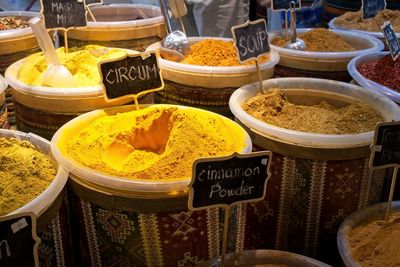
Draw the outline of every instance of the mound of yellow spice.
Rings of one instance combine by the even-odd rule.
[[[20,141],[14,138],[3,138],[0,138],[0,216],[5,215],[25,205],[34,199],[46,189],[53,180],[56,174],[56,170],[48,157],[37,150],[34,145],[27,141]]]
[[[205,39],[194,44],[190,46],[190,54],[183,59],[180,63],[203,66],[237,66],[242,65],[238,59],[237,53],[232,41],[226,41],[215,39]],[[267,61],[269,57],[264,55],[259,60],[259,62],[263,62]],[[244,64],[255,64],[254,61],[249,61]]]
[[[61,47],[56,50],[58,56],[61,62],[71,73],[75,79],[78,86],[76,87],[94,86],[98,85],[100,81],[100,76],[97,64],[103,60],[121,57],[125,55],[124,51],[116,49],[112,49],[101,46],[93,45],[89,45],[80,48],[76,47],[71,48],[68,53],[65,53],[65,48]],[[42,52],[27,57],[18,74],[18,79],[27,84],[40,86],[43,85],[43,75],[47,68],[46,62]]]
[[[153,106],[140,110],[122,113],[115,115],[98,118],[85,127],[71,140],[66,144],[59,144],[59,146],[64,147],[67,155],[76,161],[92,169],[112,175],[132,179],[170,180],[187,179],[192,176],[192,165],[195,159],[205,157],[230,155],[234,152],[241,152],[245,146],[245,133],[240,127],[234,127],[226,122],[221,116],[191,109],[183,109],[172,107],[161,107]]]

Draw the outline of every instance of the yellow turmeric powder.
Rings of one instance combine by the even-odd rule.
[[[172,107],[160,107],[152,106],[144,109],[98,118],[85,127],[73,138],[65,144],[58,144],[65,150],[67,155],[80,163],[97,171],[104,172],[108,174],[131,179],[172,180],[187,179],[191,177],[193,160],[201,157],[224,156],[244,150],[245,144],[245,135],[241,127],[235,127],[225,122],[221,116],[191,109],[183,109]]]
[[[225,41],[214,39],[205,39],[194,44],[190,46],[190,55],[186,56],[180,63],[203,66],[236,66],[243,65],[238,61],[237,53],[232,41]],[[259,62],[264,62],[268,60],[269,56],[262,56],[259,60]],[[251,64],[255,64],[254,61],[255,60],[244,63],[246,65]]]
[[[327,29],[320,28],[316,28],[309,31],[305,33],[300,34],[299,37],[305,42],[306,46],[305,51],[316,52],[347,52],[356,50],[339,35]],[[284,47],[288,41],[280,36],[272,40],[272,44],[277,46]]]
[[[49,158],[37,150],[34,145],[27,141],[20,141],[14,138],[6,138],[2,137],[0,140],[0,216],[8,214],[30,202],[45,190],[53,180],[56,174],[56,171]]]
[[[71,72],[79,87],[94,86],[98,85],[100,81],[100,76],[97,65],[99,61],[112,58],[116,58],[124,56],[126,52],[116,49],[110,49],[102,46],[94,45],[90,45],[83,47],[74,47],[69,49],[69,53],[65,53],[65,48],[63,47],[57,49],[57,54],[62,64]],[[32,85],[42,85],[43,77],[44,72],[47,70],[47,65],[42,52],[31,55],[26,58],[26,62],[22,66],[18,75],[18,79],[27,84]]]

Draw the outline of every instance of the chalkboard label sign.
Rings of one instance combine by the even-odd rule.
[[[290,4],[292,1],[295,2],[295,9],[297,9],[301,8],[301,1],[299,0],[272,0],[271,3],[271,9],[274,11],[285,11],[290,9]]]
[[[233,154],[232,156],[216,158],[205,158],[196,160],[193,165],[193,174],[191,182],[189,186],[189,198],[188,207],[192,210],[199,210],[208,207],[225,207],[237,203],[255,202],[264,199],[269,175],[269,167],[272,156],[272,152],[264,151],[247,154]]]
[[[375,130],[374,141],[373,145],[371,147],[372,151],[370,161],[370,167],[379,168],[383,168],[393,166],[400,166],[400,122],[386,122],[378,124]]]
[[[99,62],[99,68],[103,87],[107,97],[110,100],[122,97],[128,97],[132,95],[139,95],[158,90],[161,90],[164,86],[157,60],[156,54],[152,52],[150,53],[144,53],[131,55],[129,54],[121,58]]]
[[[85,0],[85,5],[87,6],[92,5],[96,5],[103,4],[103,0]]]
[[[36,234],[36,216],[32,213],[25,213],[11,216],[5,216],[0,218],[0,266],[38,266],[38,248],[40,240]]]
[[[270,46],[269,48],[267,29],[265,20],[261,19],[252,22],[247,21],[245,24],[238,25],[231,28],[234,39],[234,44],[236,48],[239,58],[240,63],[253,59],[258,59],[261,55],[266,54],[270,52]]]
[[[43,15],[45,23],[45,27],[49,29],[66,29],[85,26],[87,25],[86,16],[86,11],[84,1],[72,0],[41,0],[41,14]]]
[[[397,38],[393,28],[390,22],[385,22],[381,28],[382,28],[383,32],[384,35],[393,59],[394,60],[396,60],[398,57],[400,53],[400,44],[398,39]]]
[[[362,13],[363,19],[366,19],[374,17],[380,11],[386,9],[386,0],[362,0],[362,5],[361,10],[362,8]]]

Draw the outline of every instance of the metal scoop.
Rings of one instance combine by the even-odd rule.
[[[53,87],[76,87],[76,82],[70,71],[66,67],[61,64],[51,39],[50,38],[42,20],[36,17],[29,20],[29,24],[31,27],[38,41],[40,47],[43,52],[48,67],[43,76],[43,85]]]
[[[173,57],[179,60],[183,60],[184,56],[190,53],[190,47],[187,38],[186,34],[181,31],[177,30],[172,32],[171,20],[169,16],[168,9],[167,10],[166,0],[160,0],[160,6],[165,19],[166,27],[167,25],[167,30],[169,34],[163,39],[162,44],[163,48],[160,50],[162,54],[167,54],[167,57]]]
[[[304,41],[302,39],[298,38],[297,39],[296,26],[296,18],[295,7],[295,3],[293,0],[290,4],[290,19],[292,35],[291,34],[291,39],[285,46],[285,48],[293,49],[298,50],[304,50],[306,49],[306,45]]]

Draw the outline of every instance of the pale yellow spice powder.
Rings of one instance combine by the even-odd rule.
[[[234,128],[227,125],[221,117],[215,114],[209,115],[204,113],[171,108],[149,107],[141,110],[123,113],[112,116],[107,116],[97,119],[85,128],[66,144],[66,150],[68,155],[80,163],[95,170],[130,179],[173,180],[190,178],[192,173],[192,165],[194,160],[201,157],[222,156],[230,155],[234,152],[241,152],[245,146],[245,135],[238,127]]]
[[[56,174],[56,170],[48,157],[37,150],[34,145],[27,141],[21,141],[14,138],[6,138],[2,137],[0,140],[0,216],[5,215],[25,205],[34,199],[45,190],[54,179]]]

